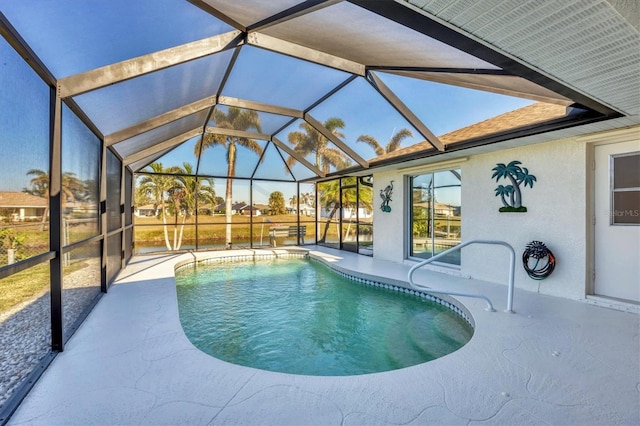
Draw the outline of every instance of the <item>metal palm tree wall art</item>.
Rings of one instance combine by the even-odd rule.
[[[492,178],[496,178],[496,183],[502,178],[509,180],[510,185],[499,185],[495,189],[495,195],[500,196],[503,206],[498,210],[501,212],[526,212],[527,208],[522,205],[522,197],[520,185],[524,184],[524,188],[528,185],[532,188],[537,179],[534,175],[530,174],[526,167],[520,167],[521,161],[512,161],[506,165],[503,163],[499,163],[492,169],[493,173]]]

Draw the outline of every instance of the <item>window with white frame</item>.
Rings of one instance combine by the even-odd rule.
[[[409,256],[423,259],[430,258],[460,243],[461,239],[461,173],[459,168],[441,171],[409,176],[410,199]],[[455,252],[438,259],[441,262],[460,266],[460,252]]]
[[[611,225],[640,225],[640,152],[634,152],[611,156]]]

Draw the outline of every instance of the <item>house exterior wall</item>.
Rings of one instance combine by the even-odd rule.
[[[374,257],[395,262],[402,262],[405,257],[405,223],[408,216],[408,212],[406,206],[406,189],[403,174],[397,171],[374,174],[373,199],[373,234]],[[380,208],[382,203],[382,199],[379,194],[393,180],[393,190],[391,200],[389,204],[391,208],[391,212],[383,212]]]
[[[511,149],[472,157],[462,168],[462,241],[477,239],[491,239],[507,241],[516,250],[516,287],[551,295],[576,299],[584,299],[587,261],[586,145],[572,140],[561,140],[542,144]],[[507,185],[505,181],[496,182],[491,176],[496,163],[508,163],[514,160],[520,161],[537,179],[532,188],[522,188],[522,200],[528,211],[524,213],[500,213],[501,201],[495,195],[495,188],[501,183]],[[462,255],[462,273],[473,278],[506,284],[508,278],[508,252],[504,247],[475,245],[464,249]],[[521,257],[527,243],[535,240],[544,242],[556,257],[556,267],[552,275],[543,280],[534,280],[528,277],[522,265]]]
[[[423,167],[425,172],[460,167],[462,176],[462,241],[477,239],[503,240],[512,245],[516,252],[516,287],[551,295],[575,299],[584,299],[588,258],[587,237],[587,209],[586,144],[572,140],[560,140],[551,142],[471,156],[457,164],[448,162],[440,167],[436,164]],[[400,263],[406,260],[405,237],[409,215],[404,176],[422,173],[422,168],[415,168],[408,172],[382,172],[374,175],[374,257]],[[459,274],[477,279],[506,284],[508,280],[509,253],[503,246],[473,245],[463,249]],[[498,163],[508,163],[516,160],[538,179],[532,187],[521,188],[523,205],[529,210],[525,213],[500,213],[501,201],[495,194],[495,189],[499,184],[508,185],[506,181],[492,179],[492,169]],[[527,243],[534,240],[543,241],[557,258],[555,270],[550,277],[540,281],[529,278],[522,266],[521,257]],[[394,179],[394,193],[390,213],[383,213],[375,201],[380,191]]]

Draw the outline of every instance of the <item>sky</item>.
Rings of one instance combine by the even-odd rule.
[[[3,3],[1,8],[56,76],[63,77],[150,52],[229,31],[228,27],[187,2],[172,0],[114,0],[108,3],[61,0],[54,3],[43,0],[27,0],[33,7],[21,8],[10,2]],[[28,186],[30,169],[48,169],[48,88],[4,41],[0,39],[0,190],[19,191]],[[77,100],[105,135],[176,107],[215,94],[222,80],[220,74],[231,57],[228,53],[178,66],[80,96]],[[221,94],[228,96],[303,110],[348,77],[346,73],[245,45]],[[439,135],[529,104],[529,100],[381,73],[377,74],[435,135]],[[344,121],[344,141],[366,160],[376,155],[365,143],[355,143],[359,135],[371,135],[384,146],[396,132],[404,128],[411,130],[414,136],[403,143],[403,147],[425,140],[419,133],[362,78],[358,78],[309,112],[321,122],[336,116]],[[161,160],[166,165],[181,165],[185,160],[195,165],[192,147],[173,150]],[[282,117],[263,114],[263,131],[271,132],[283,123]],[[219,149],[207,154],[220,174],[225,174],[224,153]],[[262,164],[260,175],[265,176],[272,172],[279,178],[286,177],[281,160],[278,165]],[[84,21],[78,26],[69,24],[89,7],[97,19]],[[62,137],[84,139],[93,147],[94,142],[82,131],[64,132]],[[298,121],[275,136],[286,143],[288,132],[299,130]],[[251,168],[244,164],[238,168],[252,169],[258,158],[249,153],[240,160],[251,162]],[[249,201],[245,190],[238,188],[233,201]],[[266,202],[268,190],[261,188],[259,203]],[[158,31],[168,25],[181,31]],[[224,194],[224,185],[216,185],[216,192]],[[288,192],[295,185],[279,185]],[[297,165],[293,173],[299,175],[302,166]],[[73,146],[82,146],[83,141],[75,141]],[[109,48],[95,49],[108,43]],[[18,13],[22,8],[29,13]]]

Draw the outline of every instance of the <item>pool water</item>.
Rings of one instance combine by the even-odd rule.
[[[236,364],[266,370],[296,374],[324,376],[357,375],[398,369],[426,362],[456,351],[472,337],[473,329],[464,319],[449,309],[421,297],[360,283],[341,276],[318,262],[301,259],[273,259],[206,265],[194,265],[177,269],[176,276],[180,321],[187,336],[196,347],[216,358]]]

